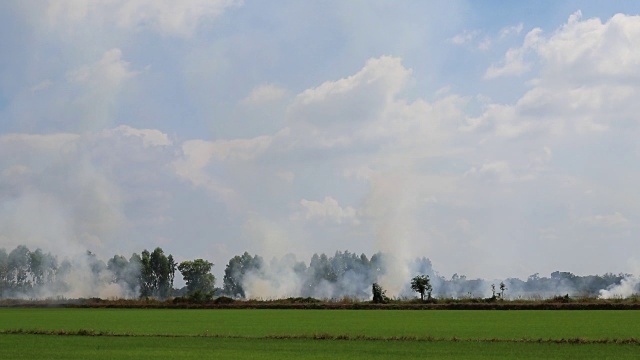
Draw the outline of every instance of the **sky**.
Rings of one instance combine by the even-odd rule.
[[[94,0],[12,0],[0,2],[0,246],[9,250],[20,244],[65,256],[89,250],[105,258],[161,247],[180,261],[202,257],[214,263],[214,272],[220,280],[227,260],[246,251],[269,259],[290,253],[307,262],[313,253],[343,251],[370,254],[381,251],[406,260],[428,256],[439,273],[448,278],[454,273],[490,279],[569,271],[577,274],[640,273],[640,116],[640,5],[635,1],[544,1],[523,3],[498,1],[384,1]]]

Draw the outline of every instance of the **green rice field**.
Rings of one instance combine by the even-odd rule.
[[[27,359],[38,358],[61,359],[154,358],[214,358],[309,359],[324,358],[367,359],[432,357],[440,359],[517,358],[582,358],[615,359],[640,357],[640,311],[475,311],[471,310],[423,311],[401,310],[250,310],[122,309],[0,308],[0,357],[4,359]]]

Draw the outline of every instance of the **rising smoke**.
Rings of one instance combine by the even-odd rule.
[[[349,298],[363,300],[371,299],[371,286],[373,282],[381,283],[380,279],[391,279],[387,275],[398,261],[390,255],[381,253],[375,254],[369,259],[363,254],[359,256],[347,251],[343,252],[337,251],[334,256],[329,257],[324,254],[312,256],[308,267],[302,262],[297,261],[294,255],[288,255],[280,260],[274,259],[268,263],[258,256],[253,257],[246,253],[241,257],[236,257],[230,261],[225,272],[224,294],[231,296],[252,299],[274,299],[292,297],[312,297],[322,299],[336,299]],[[612,297],[628,297],[640,292],[639,282],[627,274],[612,274],[580,276],[567,272],[553,272],[548,278],[534,274],[525,280],[514,278],[489,280],[479,279],[469,279],[463,275],[454,274],[449,280],[439,275],[433,268],[430,260],[424,257],[415,259],[403,265],[411,275],[398,281],[391,291],[383,287],[392,298],[413,299],[416,295],[409,287],[411,277],[421,274],[428,275],[433,286],[433,296],[441,298],[487,298],[493,296],[502,296],[506,299],[544,299],[558,296],[611,298]],[[500,288],[500,284],[504,284],[504,293]],[[496,289],[496,295],[492,291],[492,284]]]
[[[393,255],[378,253],[370,257],[345,251],[338,251],[332,256],[314,254],[308,265],[291,254],[265,262],[262,257],[245,254],[232,258],[226,266],[225,275],[217,294],[239,298],[268,300],[291,297],[311,297],[321,299],[348,299],[371,300],[371,285],[393,277],[387,275],[398,262]],[[106,299],[135,298],[143,296],[141,286],[145,284],[142,266],[145,260],[161,254],[157,248],[152,255],[143,250],[143,258],[135,254],[128,260],[124,256],[115,255],[105,263],[94,254],[90,252],[63,259],[60,263],[55,255],[38,250],[32,251],[21,245],[9,252],[0,248],[0,298],[54,299],[84,298],[97,297]],[[497,288],[504,287],[497,293],[507,299],[539,299],[565,295],[573,297],[625,298],[640,293],[640,280],[627,274],[612,274],[580,276],[567,272],[553,272],[550,277],[542,277],[535,273],[525,280],[514,278],[499,280],[468,279],[463,275],[454,274],[449,280],[439,275],[433,268],[430,260],[422,257],[404,264],[410,275],[406,278],[399,280],[393,290],[386,293],[393,298],[408,299],[416,297],[409,285],[412,276],[428,275],[433,286],[433,296],[440,298],[486,298],[494,295],[491,289],[493,284]],[[147,290],[148,296],[157,296]]]
[[[38,249],[31,251],[25,246],[20,245],[9,253],[0,248],[0,297],[7,298],[38,299],[84,298],[97,297],[105,299],[130,298],[137,298],[139,294],[139,284],[140,269],[139,262],[130,262],[122,257],[115,256],[106,264],[97,258],[95,254],[88,252],[58,261],[57,257],[49,253],[45,253]]]
[[[606,299],[616,299],[627,298],[636,294],[640,293],[640,279],[636,277],[632,276],[627,276],[621,280],[619,284],[612,285],[608,287],[599,291],[599,298]]]

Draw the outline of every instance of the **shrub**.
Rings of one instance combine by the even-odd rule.
[[[229,297],[223,296],[221,296],[212,301],[215,304],[230,304],[235,302],[235,300]]]
[[[377,283],[373,283],[372,286],[373,300],[372,298],[373,303],[388,303],[389,299],[386,295],[386,291],[382,289],[382,287]]]

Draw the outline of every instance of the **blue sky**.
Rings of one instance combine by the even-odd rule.
[[[640,161],[638,105],[640,66],[640,7],[636,2],[568,1],[541,2],[465,1],[277,1],[194,0],[177,2],[156,0],[68,1],[7,1],[0,4],[0,244],[8,249],[22,243],[64,255],[90,250],[106,257],[160,246],[181,260],[204,257],[215,263],[218,277],[229,258],[245,251],[278,258],[290,252],[305,260],[314,252],[390,252],[403,260],[426,255],[443,275],[460,274],[485,278],[547,274],[558,269],[577,273],[640,272],[638,236]]]

